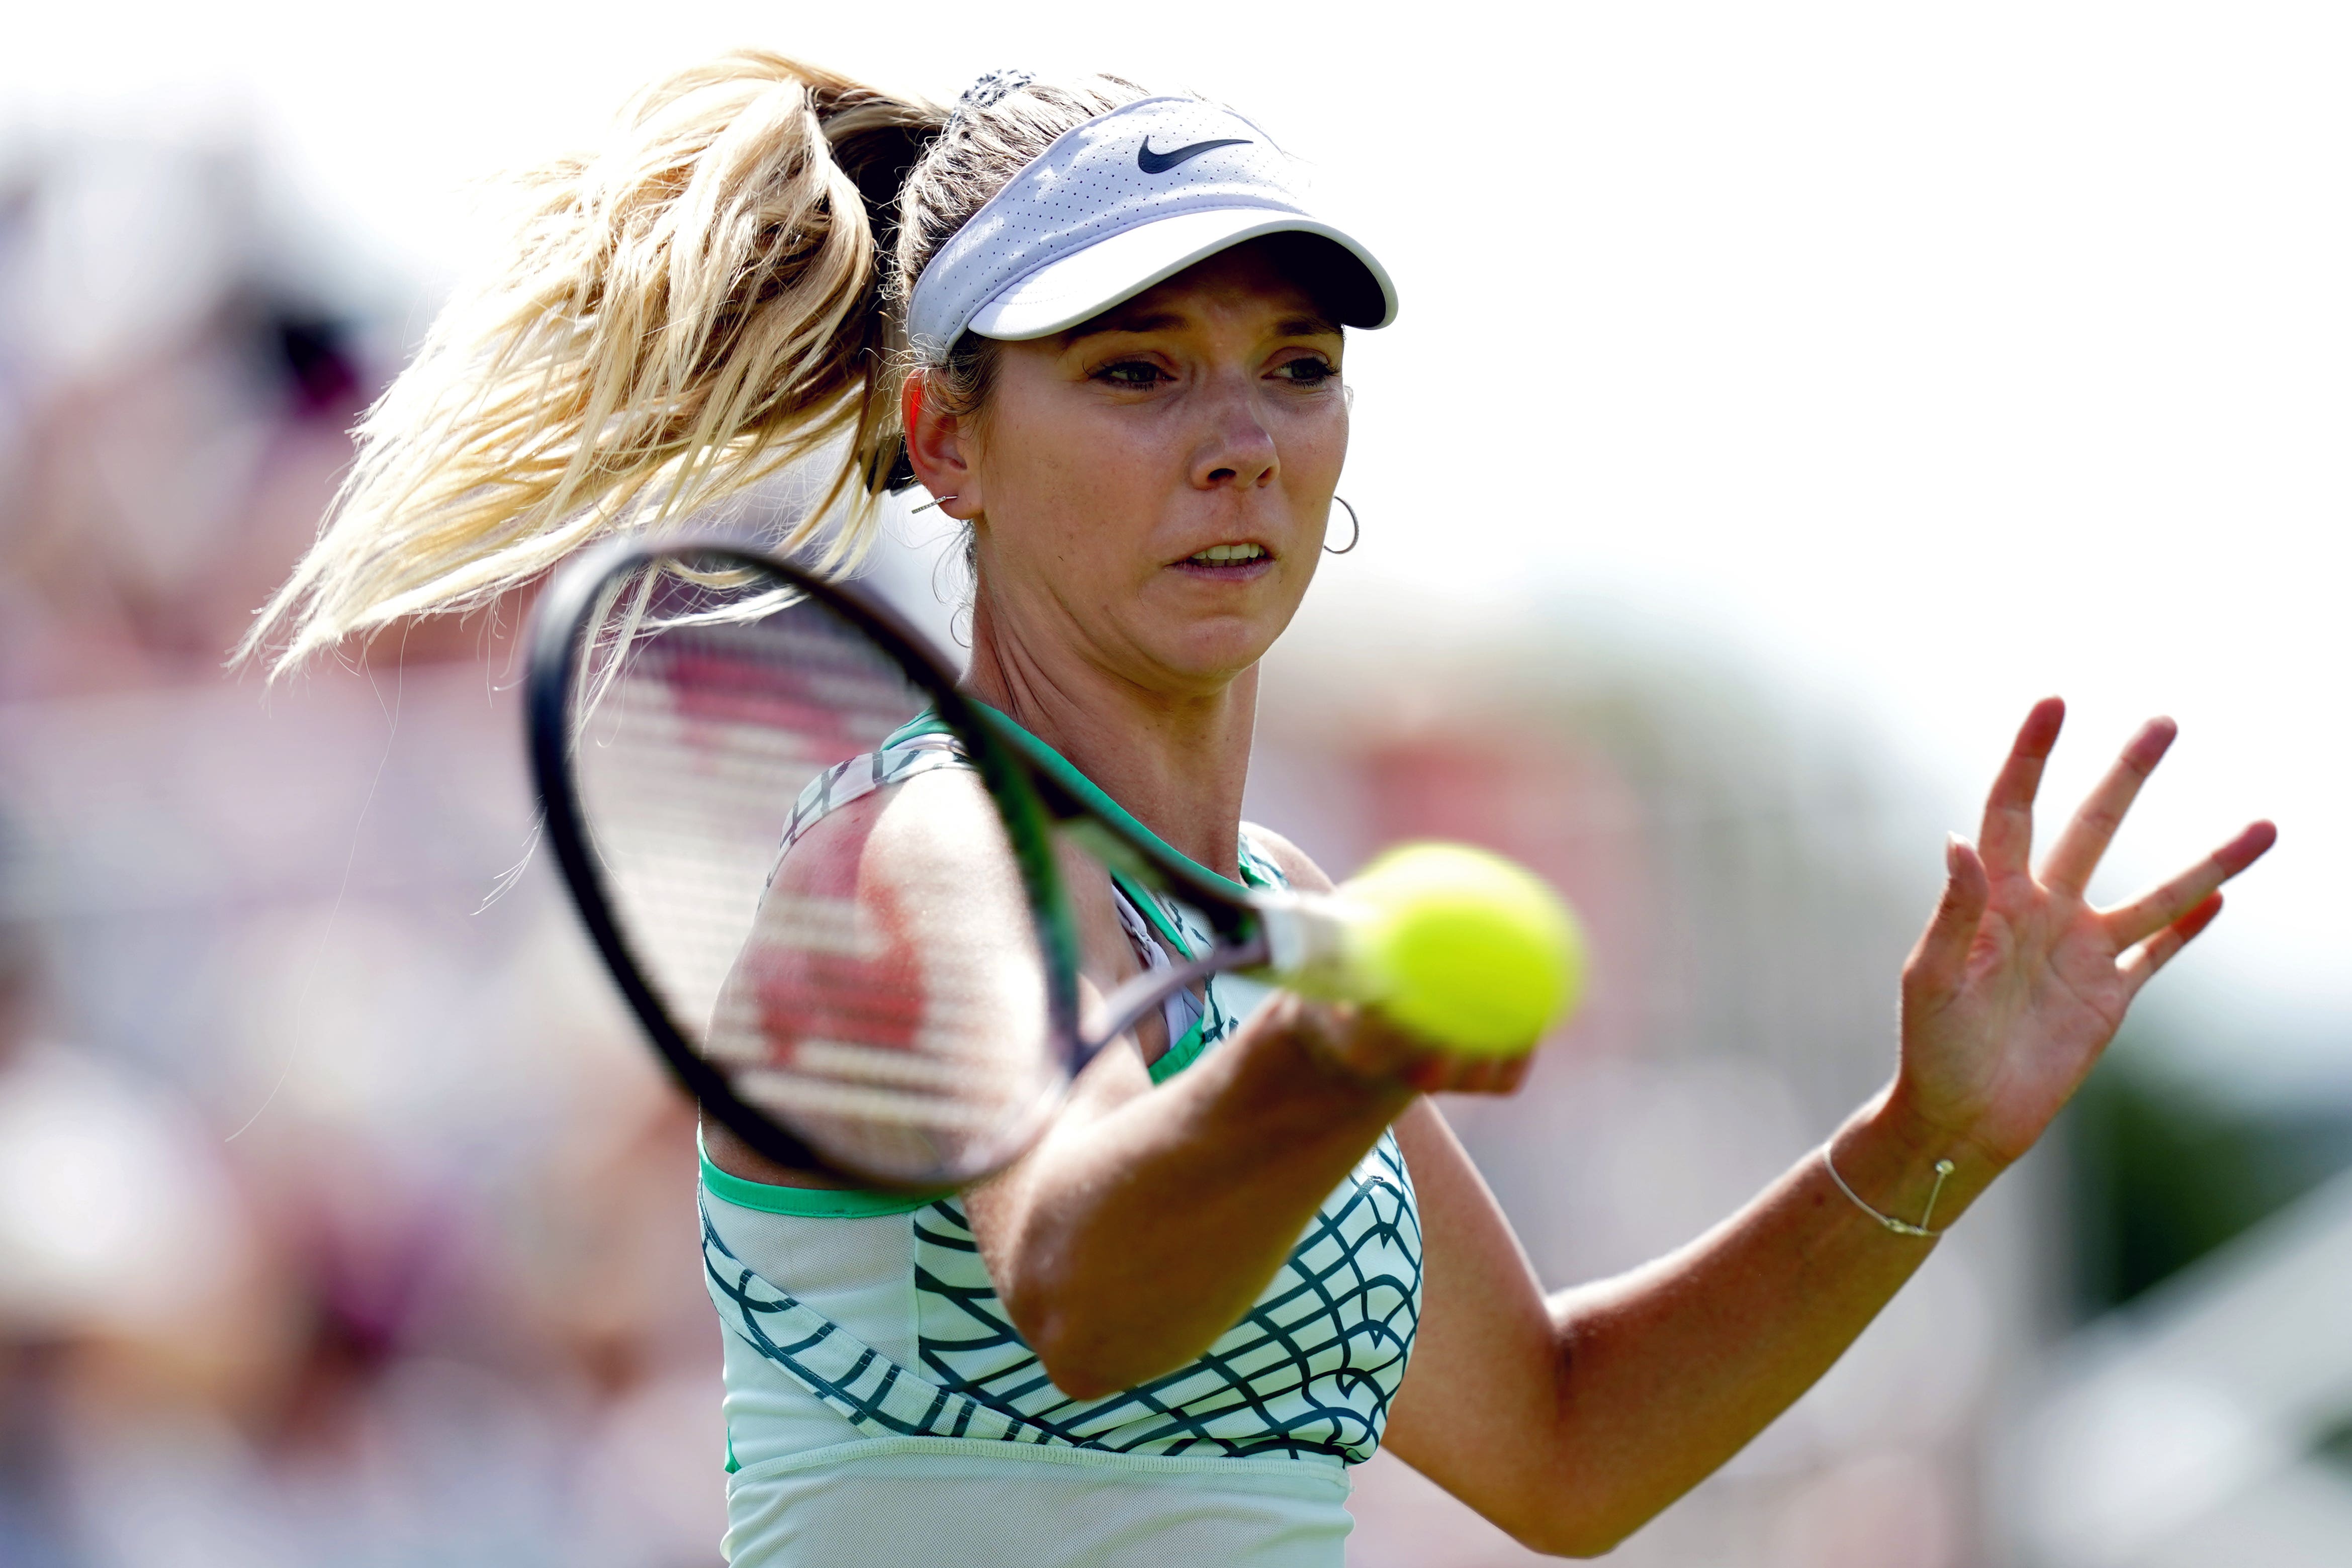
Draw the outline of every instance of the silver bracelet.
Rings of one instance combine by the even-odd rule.
[[[1933,1167],[1937,1177],[1919,1224],[1914,1225],[1879,1212],[1855,1193],[1836,1170],[1830,1155],[1830,1145],[1825,1144],[1822,1150],[1824,1166],[1838,1187],[1860,1208],[1891,1232],[1910,1237],[1933,1239],[1944,1234],[1943,1230],[1928,1228],[1928,1223],[1943,1186],[1955,1168],[1954,1162],[1948,1158],[1939,1159]]]

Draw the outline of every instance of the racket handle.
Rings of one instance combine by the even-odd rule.
[[[1262,892],[1256,900],[1267,950],[1266,974],[1285,988],[1324,1001],[1376,1002],[1385,990],[1379,972],[1365,963],[1357,934],[1370,915],[1335,895]]]

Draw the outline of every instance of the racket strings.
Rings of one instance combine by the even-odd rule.
[[[748,573],[717,585],[657,580],[652,572],[608,594],[593,632],[592,668],[575,686],[571,734],[586,815],[625,940],[669,1015],[744,1101],[835,1154],[880,1173],[948,1168],[980,1143],[1013,1134],[1055,1087],[1042,1033],[1008,1014],[1000,942],[963,950],[954,940],[909,936],[857,897],[770,883],[789,826],[799,831],[839,801],[803,799],[830,774],[870,755],[932,704],[929,692],[857,627],[814,599]]]

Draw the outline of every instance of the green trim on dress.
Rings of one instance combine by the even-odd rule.
[[[911,1213],[929,1206],[940,1196],[851,1188],[812,1188],[761,1183],[723,1171],[711,1161],[698,1129],[701,1182],[705,1188],[723,1201],[765,1213],[809,1218],[870,1218]]]
[[[1179,1040],[1173,1043],[1148,1066],[1149,1076],[1155,1086],[1162,1084],[1195,1061],[1205,1051],[1204,1032],[1209,1015],[1204,1011]]]

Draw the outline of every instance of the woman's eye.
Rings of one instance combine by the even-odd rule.
[[[1157,366],[1146,361],[1118,361],[1095,371],[1095,378],[1117,386],[1138,388],[1146,387],[1166,378],[1165,373]]]
[[[1276,371],[1276,377],[1302,386],[1319,386],[1339,375],[1338,369],[1327,361],[1316,356],[1303,356],[1282,364]]]

